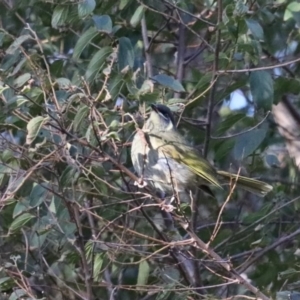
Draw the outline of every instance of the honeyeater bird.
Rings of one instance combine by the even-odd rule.
[[[250,178],[215,169],[197,150],[190,146],[183,136],[177,130],[172,112],[167,106],[159,104],[151,104],[152,110],[149,117],[145,123],[142,130],[138,130],[133,139],[131,150],[131,157],[134,168],[140,178],[141,178],[148,184],[152,185],[163,197],[175,195],[179,197],[181,201],[187,201],[190,197],[190,192],[194,193],[199,186],[204,186],[211,185],[221,187],[221,183],[227,183],[237,180],[237,186],[258,195],[263,196],[272,190],[272,186],[264,182]]]

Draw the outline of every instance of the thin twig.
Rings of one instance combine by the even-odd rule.
[[[214,229],[212,234],[208,243],[208,246],[213,242],[219,231],[221,227],[222,223],[223,222],[220,222],[221,217],[223,212],[233,193],[236,188],[238,180],[238,177],[234,179],[232,179],[233,183],[232,188],[231,187],[228,195],[226,199],[221,208],[217,218],[216,225]],[[240,168],[236,176],[239,176],[241,170]]]
[[[244,131],[238,133],[225,136],[215,137],[217,136],[211,136],[211,140],[212,139],[218,140],[231,138],[239,136],[252,131],[257,128],[262,124],[263,124],[266,119],[267,119],[271,112],[269,111],[268,111],[264,118],[258,123],[254,126]]]
[[[232,278],[236,279],[237,281],[254,294],[264,300],[270,300],[270,298],[269,298],[249,282],[242,277],[234,268],[217,254],[214,250],[210,248],[189,228],[187,228],[187,231],[194,240],[196,245],[205,253],[206,253],[215,260],[216,264],[217,264],[227,271],[228,271]],[[299,231],[300,233],[300,228]]]
[[[43,61],[46,67],[47,73],[47,79],[49,80],[51,87],[53,99],[57,112],[60,113],[60,107],[56,94],[54,87],[54,83],[53,83],[49,65],[46,59],[46,57],[42,46],[38,37],[36,33],[31,27],[28,22],[27,25],[26,29],[27,29],[34,35],[34,39],[36,42],[42,55]]]
[[[219,70],[218,69],[217,74],[236,73],[243,73],[257,71],[266,70],[270,70],[276,68],[283,67],[288,65],[293,64],[300,61],[300,57],[297,58],[293,60],[277,64],[269,66],[266,66],[254,68],[241,69],[233,70]]]
[[[167,20],[171,19],[177,23],[181,23],[177,19],[169,14],[167,14],[161,11],[155,9],[147,5],[140,0],[136,0],[139,1],[137,2],[144,6],[149,10],[161,15],[163,15]],[[189,26],[184,24],[182,25],[189,31],[199,38],[210,50],[212,52],[216,51],[215,50],[204,38]]]
[[[211,89],[210,92],[208,104],[207,115],[206,120],[207,118],[207,124],[203,152],[203,156],[206,157],[207,156],[209,147],[212,122],[212,116],[214,105],[214,101],[216,89],[216,84],[214,84]],[[217,80],[218,74],[217,76],[218,68],[219,54],[220,48],[221,32],[220,28],[217,28],[216,33],[216,39],[215,56],[213,66],[212,77],[211,82],[215,82]],[[218,0],[217,2],[218,12],[218,27],[219,27],[222,21],[222,0]]]
[[[142,35],[144,46],[146,60],[146,64],[147,76],[149,78],[153,77],[152,60],[150,52],[148,36],[148,32],[146,22],[145,16],[144,15],[141,21]]]
[[[163,0],[164,3],[168,6],[170,6],[196,19],[207,24],[207,25],[215,27],[217,25],[211,22],[206,20],[206,19],[199,17],[194,14],[193,14],[188,11],[183,9],[169,1]]]
[[[234,236],[240,235],[244,233],[250,229],[250,228],[255,227],[259,224],[264,220],[275,213],[279,211],[283,208],[291,204],[300,199],[300,197],[297,197],[275,208],[268,213],[266,214],[262,217],[255,221],[245,228],[238,232],[235,232]],[[233,236],[231,236],[224,240],[220,243],[214,248],[215,250],[221,248],[231,240]]]
[[[181,22],[179,25],[179,29],[178,46],[177,51],[178,49],[177,56],[177,60],[176,65],[177,63],[176,70],[177,68],[176,75],[176,79],[181,83],[183,79],[184,71],[184,56],[186,47],[185,46],[185,29],[184,24],[182,19]],[[180,93],[176,92],[174,95],[175,98],[179,98],[180,97]],[[181,16],[178,13],[179,17]]]
[[[254,258],[250,260],[240,268],[238,268],[239,272],[241,273],[245,271],[246,270],[264,255],[268,252],[275,249],[275,248],[284,243],[293,240],[298,235],[300,235],[300,229],[299,229],[294,232],[286,236],[282,237],[277,240],[272,244],[262,249]]]

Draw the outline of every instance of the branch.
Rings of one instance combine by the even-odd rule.
[[[187,231],[194,240],[196,245],[197,246],[205,253],[215,260],[216,263],[224,269],[230,274],[232,278],[236,280],[246,288],[258,297],[264,300],[271,300],[265,295],[249,282],[244,279],[232,266],[223,259],[212,249],[207,246],[193,231],[188,228]],[[300,234],[300,230],[299,228],[299,232]]]
[[[280,245],[286,242],[288,242],[292,240],[298,235],[300,235],[300,229],[299,229],[287,236],[282,237],[280,238],[272,244],[268,246],[263,249],[253,258],[246,263],[242,265],[243,266],[239,268],[239,272],[241,273],[248,269],[251,265],[259,259],[265,254],[269,251],[273,250],[274,249]]]
[[[220,38],[221,40],[220,34],[221,36],[220,27],[216,31],[216,40],[215,57],[213,65],[213,73],[211,81],[211,83],[214,83],[210,91],[209,99],[208,104],[207,119],[207,123],[205,139],[204,145],[203,156],[206,157],[208,153],[210,138],[211,128],[212,116],[214,105],[214,101],[216,88],[216,84],[215,83],[218,77],[218,65],[220,46]],[[216,27],[219,27],[222,20],[222,0],[218,0],[217,2],[218,12],[218,26]]]
[[[258,67],[256,68],[251,68],[236,70],[219,70],[218,69],[217,74],[236,73],[245,73],[254,71],[267,70],[273,69],[290,65],[300,61],[300,57],[297,58],[293,60],[277,64],[269,66]]]
[[[148,38],[148,34],[146,22],[145,16],[144,15],[141,21],[142,33],[142,34],[144,46],[146,61],[147,77],[149,78],[153,77],[152,61],[150,53],[150,50]]]
[[[183,79],[184,71],[184,56],[186,47],[185,46],[185,28],[183,25],[183,23],[180,23],[179,26],[179,31],[178,46],[177,51],[178,49],[177,58],[177,66],[176,79],[181,83]],[[175,93],[174,97],[176,98],[180,97],[180,93]]]

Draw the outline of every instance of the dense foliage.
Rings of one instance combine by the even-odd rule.
[[[84,0],[78,1],[6,0],[0,2],[0,129],[1,133],[0,178],[1,197],[0,202],[0,283],[1,299],[173,299],[297,299],[299,287],[299,185],[297,181],[299,149],[297,143],[300,121],[298,113],[300,84],[298,61],[299,45],[300,5],[297,1],[241,0],[177,0]],[[141,126],[151,103],[165,103],[173,110],[181,133],[218,168],[259,178],[273,185],[274,191],[262,199],[232,186],[213,190],[214,198],[202,192],[197,200],[198,211],[194,211],[189,203],[177,204],[172,212],[165,212],[162,201],[149,187],[139,188],[134,184],[137,180],[130,160],[130,144],[136,128]],[[173,228],[166,225],[166,215]]]

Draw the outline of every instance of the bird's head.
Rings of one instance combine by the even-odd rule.
[[[167,106],[159,104],[152,104],[151,106],[152,110],[148,119],[145,127],[150,131],[171,131],[175,129],[176,129],[175,122],[173,115],[171,111]]]

